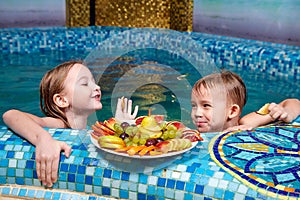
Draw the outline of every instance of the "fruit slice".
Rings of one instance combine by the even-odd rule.
[[[94,131],[90,133],[92,134],[91,135],[94,139],[98,140],[99,138],[99,137],[103,136],[103,135],[95,131]]]
[[[100,128],[96,127],[98,126],[93,125],[91,126],[95,133],[96,131],[97,133],[97,135],[101,136],[105,136],[110,134],[104,131]]]
[[[104,121],[103,123],[112,130],[114,130],[114,123],[117,123],[117,120],[115,118],[111,118],[109,119]]]
[[[162,153],[163,152],[157,151],[153,150],[155,151],[151,151],[148,153],[152,156],[161,155]]]
[[[122,148],[116,149],[114,150],[117,152],[125,152],[131,148],[133,146],[127,146]]]
[[[143,149],[147,147],[143,145],[140,146],[134,146],[128,150],[127,149],[127,153],[131,156],[134,155]]]
[[[105,132],[109,134],[110,135],[114,135],[115,131],[114,130],[110,128],[102,122],[96,121],[95,126],[96,126],[101,129]]]
[[[150,145],[152,146],[149,146],[143,149],[139,152],[139,155],[142,156],[155,149],[156,147],[154,145]]]
[[[99,145],[103,148],[118,149],[123,148],[123,145],[114,143],[107,143],[103,142],[105,143],[100,142]]]
[[[139,129],[138,129],[141,134],[142,135],[149,136],[146,138],[157,138],[161,137],[162,133],[163,132],[159,129],[158,131],[153,131],[145,128],[141,126],[140,125]]]
[[[154,117],[155,121],[159,124],[164,121],[164,115],[152,115],[150,116]],[[140,125],[144,118],[149,116],[139,116],[141,117],[138,117],[135,119],[135,123],[136,125]]]
[[[161,151],[163,153],[167,153],[171,151],[178,151],[191,147],[192,145],[191,141],[188,139],[180,139],[176,138],[174,139],[173,139],[161,142],[156,145],[157,148],[158,146],[159,151]]]
[[[107,135],[105,136],[99,137],[98,142],[101,143],[109,143],[120,144],[124,146],[125,146],[125,142],[120,138],[116,136],[111,135]]]
[[[199,141],[203,141],[203,139],[200,134],[197,130],[188,129],[183,131],[182,132],[181,138],[188,139],[192,142]]]
[[[173,125],[177,128],[177,130],[182,128],[186,128],[186,126],[182,123],[178,121],[170,121],[167,123],[167,127],[172,124]]]
[[[269,113],[269,110],[268,109],[270,104],[268,103],[267,103],[259,109],[256,113],[261,115],[265,115]]]

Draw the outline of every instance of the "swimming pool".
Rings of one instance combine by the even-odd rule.
[[[266,102],[279,102],[286,98],[300,98],[299,67],[292,66],[299,63],[299,58],[295,57],[298,47],[283,46],[279,45],[275,48],[286,48],[288,51],[260,47],[261,43],[242,46],[237,46],[236,55],[229,51],[236,44],[234,39],[231,44],[229,37],[219,49],[228,57],[220,56],[222,60],[218,61],[212,52],[209,56],[209,51],[216,52],[216,47],[212,47],[220,37],[210,38],[206,35],[202,38],[195,34],[186,36],[174,31],[156,30],[150,30],[151,35],[147,34],[141,29],[131,31],[120,29],[120,33],[110,38],[107,36],[118,30],[109,28],[104,35],[103,27],[99,31],[103,36],[97,40],[103,43],[97,47],[97,43],[90,45],[82,44],[90,39],[83,40],[81,34],[92,35],[94,29],[69,29],[74,34],[64,33],[65,29],[55,29],[45,30],[33,29],[33,33],[26,29],[19,29],[20,36],[14,35],[15,33],[7,31],[7,33],[15,37],[15,42],[22,46],[16,47],[11,42],[8,47],[4,36],[2,40],[3,52],[0,61],[1,70],[0,79],[1,98],[0,103],[0,114],[11,108],[20,109],[34,114],[41,115],[39,108],[39,82],[46,71],[65,61],[75,59],[85,60],[88,66],[92,69],[103,92],[103,110],[97,112],[97,118],[102,121],[113,115],[116,98],[124,95],[133,99],[135,104],[140,105],[140,115],[146,114],[150,106],[155,113],[158,109],[162,114],[166,114],[169,119],[182,120],[191,127],[189,115],[190,109],[190,93],[193,83],[204,75],[224,68],[236,72],[244,79],[248,92],[248,102],[244,109],[243,114],[256,110]],[[75,41],[63,45],[56,40],[57,36],[46,40],[50,43],[42,48],[40,43],[29,49],[32,44],[26,42],[25,38],[37,34],[48,35],[50,31],[57,31],[56,35],[59,34],[64,36],[69,35],[77,36],[79,42]],[[122,45],[122,39],[134,34],[129,42]],[[185,40],[185,45],[178,46],[179,40]],[[157,42],[156,38],[163,38],[164,42]],[[38,37],[29,40],[34,44]],[[274,70],[268,60],[273,61]],[[260,63],[256,60],[266,58]],[[146,80],[152,76],[154,80]],[[148,44],[147,40],[154,40]],[[200,65],[205,65],[206,70]],[[135,38],[141,38],[137,42]],[[276,54],[270,54],[273,50]],[[289,56],[291,50],[293,54]],[[254,62],[258,62],[257,67]],[[3,125],[2,118],[0,124]],[[144,39],[145,35],[149,38]],[[94,119],[90,121],[91,125]]]
[[[72,59],[84,59],[92,70],[103,91],[103,96],[102,100],[104,107],[97,115],[90,119],[90,123],[94,123],[95,119],[103,120],[111,116],[116,98],[123,95],[132,97],[134,101],[141,106],[140,115],[147,113],[147,107],[152,107],[154,111],[166,113],[171,119],[180,119],[189,125],[189,114],[190,108],[189,95],[192,84],[203,75],[224,68],[237,72],[245,81],[249,93],[248,102],[243,113],[255,110],[266,102],[273,101],[277,102],[288,97],[300,98],[299,86],[300,82],[300,47],[289,46],[196,33],[183,33],[157,29],[131,29],[111,27],[91,27],[82,28],[4,29],[0,31],[2,52],[0,62],[1,66],[0,81],[1,92],[0,105],[1,113],[10,108],[16,108],[40,115],[38,93],[39,82],[46,70],[64,61]],[[148,173],[135,173],[131,171],[123,171],[115,165],[111,166],[106,160],[99,159],[99,152],[91,144],[83,143],[77,130],[49,130],[57,138],[62,140],[71,139],[73,146],[73,154],[70,159],[61,158],[60,173],[60,178],[54,188],[109,196],[120,198],[140,199],[147,198],[172,198],[176,197],[193,198],[201,197],[222,198],[264,198],[260,193],[252,189],[247,189],[230,175],[225,173],[214,164],[207,153],[207,142],[200,144],[191,152],[176,160],[164,170],[158,168]],[[4,158],[0,165],[0,184],[12,184],[40,186],[35,174],[33,156],[34,148],[7,130],[3,125],[0,132],[2,139],[0,146],[0,153]],[[43,195],[39,196],[40,188],[38,192],[31,188],[26,188],[26,197],[46,197],[46,192],[42,191]],[[23,191],[13,187],[9,188],[0,188],[2,194],[20,194],[13,191]],[[228,183],[227,188],[217,183]],[[59,194],[62,198],[64,193],[59,190]],[[216,178],[221,174],[220,179]],[[233,188],[243,188],[238,190]]]

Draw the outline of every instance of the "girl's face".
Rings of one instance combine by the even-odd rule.
[[[194,92],[192,92],[191,99],[192,110],[191,115],[192,120],[194,124],[199,132],[215,132],[224,131],[227,118],[226,98],[224,94],[222,96],[222,92],[218,92],[210,90],[208,90],[202,86],[200,88],[201,93],[197,94]]]
[[[85,66],[81,64],[75,64],[70,70],[65,81],[65,90],[64,88],[65,96],[69,103],[69,108],[76,114],[85,115],[85,114],[89,115],[97,110],[102,109],[102,105],[100,101],[101,97],[101,92],[100,87],[96,84],[94,79],[89,69]]]

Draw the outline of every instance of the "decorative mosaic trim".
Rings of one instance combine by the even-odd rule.
[[[2,53],[29,53],[41,51],[60,50],[80,50],[85,49],[88,51],[100,46],[103,41],[126,30],[137,30],[145,34],[140,38],[135,38],[136,46],[143,45],[146,35],[148,43],[160,39],[151,35],[158,32],[166,34],[163,37],[167,38],[166,44],[175,45],[186,45],[176,36],[180,33],[194,40],[203,47],[213,59],[217,66],[222,67],[234,66],[243,69],[257,70],[274,76],[279,75],[287,78],[291,78],[296,80],[300,80],[300,47],[296,46],[291,46],[251,40],[205,34],[193,32],[189,33],[164,29],[134,28],[110,27],[106,27],[96,26],[98,27],[74,28],[58,27],[50,28],[34,28],[0,29],[0,48]],[[185,50],[193,53],[193,47],[189,47]],[[121,39],[126,40],[126,38]]]
[[[211,142],[209,147],[211,156],[214,161],[226,171],[246,185],[262,194],[273,198],[288,199],[300,198],[300,180],[299,176],[300,172],[300,158],[299,154],[300,150],[300,142],[299,140],[300,126],[296,125],[278,125],[276,126],[268,126],[257,128],[251,131],[238,131],[223,133],[215,137]]]

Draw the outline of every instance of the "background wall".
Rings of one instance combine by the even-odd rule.
[[[0,28],[17,27],[24,27],[57,26],[64,26],[66,18],[65,17],[65,0],[0,0]]]
[[[193,27],[193,31],[197,31],[201,32],[238,37],[261,40],[300,46],[300,23],[296,21],[300,18],[300,0],[212,0],[194,0]],[[4,0],[0,0],[0,28],[15,27],[30,27],[53,26],[65,26],[66,22],[65,11],[65,0]]]
[[[218,34],[225,35],[229,35],[253,39],[259,39],[276,42],[281,42],[296,45],[300,45],[300,25],[299,21],[300,17],[300,0],[217,0],[194,0],[193,29],[195,31]]]

